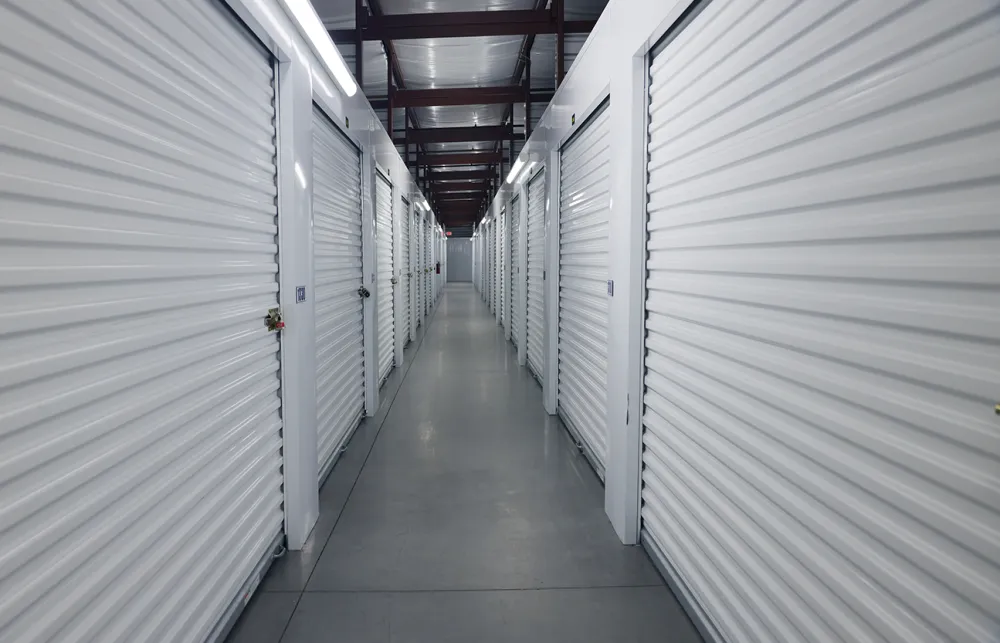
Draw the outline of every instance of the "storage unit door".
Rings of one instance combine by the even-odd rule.
[[[413,261],[413,270],[414,286],[416,289],[416,322],[418,327],[422,324],[424,307],[423,266],[422,254],[423,252],[423,220],[414,213],[413,223],[415,239],[414,246],[416,255]]]
[[[279,336],[264,325],[269,309],[278,307],[274,79],[272,58],[222,4],[209,0],[147,0],[127,10],[102,3],[4,3],[0,14],[0,316],[0,640],[22,643],[50,641],[205,641],[279,542],[283,519],[279,353]]]
[[[401,198],[402,212],[401,247],[401,256],[402,266],[400,276],[401,285],[403,289],[402,293],[404,317],[404,346],[411,342],[411,308],[412,274],[410,263],[410,228],[411,220],[409,203],[405,198]]]
[[[610,133],[608,109],[606,104],[580,129],[562,150],[560,156],[559,271],[558,390],[558,410],[565,423],[584,446],[599,475],[603,478],[606,449],[606,414],[608,319],[608,242],[610,203]]]
[[[694,602],[725,641],[994,641],[1000,630],[1000,425],[994,412],[1000,379],[1000,16],[996,2],[880,3],[840,3],[739,0],[711,2],[652,59],[650,71],[647,298],[642,491],[643,539],[664,556]]]
[[[490,229],[491,231],[491,247],[490,251],[491,255],[491,310],[495,317],[499,315],[498,296],[499,287],[498,278],[499,274],[498,267],[498,240],[497,238],[499,233],[498,220],[494,219],[491,223]]]
[[[498,222],[498,275],[499,288],[498,289],[498,297],[499,319],[502,326],[509,324],[507,305],[508,307],[507,282],[507,252],[509,240],[507,224],[506,207],[501,212]]]
[[[515,198],[511,201],[509,222],[510,226],[511,259],[510,274],[510,281],[511,339],[516,347],[523,322],[523,311],[519,309],[520,296],[522,287],[519,268],[520,264],[520,251],[519,247],[520,239],[520,205],[519,198]]]
[[[318,108],[314,108],[313,136],[313,244],[315,279],[317,445],[320,481],[324,478],[336,455],[364,416],[364,372],[363,301],[357,292],[362,285],[362,224],[361,157],[359,149],[342,134]]]
[[[425,314],[429,314],[432,303],[432,287],[430,266],[432,262],[431,257],[431,246],[432,242],[431,229],[431,225],[429,221],[424,225],[424,236],[425,240],[424,247],[424,266],[425,264],[424,278],[426,297],[426,302]]]
[[[382,383],[387,377],[392,368],[394,361],[393,254],[392,191],[391,184],[380,172],[376,171],[375,193],[376,241],[377,265],[377,305],[378,314],[377,331],[379,379]]]
[[[544,361],[543,353],[545,332],[544,325],[544,275],[545,175],[544,169],[530,181],[528,187],[527,246],[527,285],[526,352],[528,366],[535,376],[541,380],[543,371]]]

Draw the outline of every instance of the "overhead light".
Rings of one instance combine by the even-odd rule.
[[[318,16],[309,0],[282,0],[285,7],[297,23],[299,28],[308,40],[328,71],[335,79],[347,96],[352,96],[357,92],[358,86]]]
[[[524,161],[519,157],[515,162],[510,171],[505,181],[509,184],[513,183],[520,171],[524,165]]]

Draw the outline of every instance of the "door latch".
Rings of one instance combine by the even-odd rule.
[[[357,290],[359,297],[366,298],[370,297],[370,292],[366,287],[362,286]]]
[[[392,277],[390,280],[391,284],[395,285],[399,282],[398,281],[396,277]]]
[[[265,320],[267,328],[269,332],[275,332],[284,329],[285,325],[280,308],[276,307],[269,310]]]

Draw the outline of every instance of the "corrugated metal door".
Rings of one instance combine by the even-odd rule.
[[[338,451],[358,425],[364,414],[364,371],[363,302],[357,291],[363,284],[362,261],[361,152],[318,109],[314,108],[313,139],[313,219],[316,334],[317,437],[320,480],[324,478]]]
[[[418,327],[422,324],[425,306],[424,301],[423,262],[423,219],[414,211],[413,223],[415,238],[415,257],[412,263],[413,267],[414,286],[416,289],[416,322]]]
[[[203,641],[210,635],[282,533],[283,512],[278,335],[264,327],[268,310],[278,305],[274,79],[272,59],[244,28],[216,1],[146,1],[126,10],[101,3],[29,2],[0,5],[0,271],[0,630],[0,640],[27,643],[46,641]]]
[[[378,311],[378,326],[377,330],[379,374],[380,382],[384,382],[393,366],[394,360],[394,315],[393,302],[394,296],[392,203],[392,189],[390,181],[376,170],[375,193]]]
[[[527,291],[526,346],[527,364],[535,376],[540,380],[543,376],[544,359],[543,355],[545,331],[544,324],[544,257],[545,193],[545,173],[543,169],[529,182],[528,189],[527,244]]]
[[[510,274],[510,281],[511,339],[516,347],[523,322],[523,311],[519,309],[520,294],[523,286],[519,269],[520,261],[519,241],[520,237],[520,199],[516,197],[511,201],[509,222],[510,226],[511,259]]]
[[[508,235],[509,231],[507,227],[507,212],[505,206],[501,211],[498,223],[498,260],[497,264],[498,272],[498,301],[499,319],[502,326],[508,325],[508,308],[507,261]]]
[[[737,0],[710,3],[653,58],[650,75],[648,261],[643,454],[643,538],[661,551],[709,621],[727,641],[995,641],[1000,627],[1000,425],[994,411],[1000,377],[1000,13],[997,2],[803,2]]]
[[[491,223],[486,223],[486,242],[485,246],[486,252],[486,289],[487,303],[491,311],[493,310],[492,290],[493,276],[493,258],[492,227]]]
[[[404,300],[403,308],[404,312],[404,347],[412,340],[411,331],[411,301],[413,281],[412,276],[412,269],[410,263],[410,231],[411,223],[410,204],[405,198],[401,198],[402,211],[401,248],[402,265],[400,277],[403,289],[402,296]]]
[[[608,240],[610,205],[610,132],[607,102],[575,134],[562,150],[560,156],[559,274],[558,409],[563,420],[581,443],[602,480],[604,476],[606,449],[606,411],[608,322]]]
[[[424,249],[423,262],[424,269],[422,275],[424,283],[425,298],[424,307],[424,314],[428,315],[432,304],[432,288],[430,271],[431,259],[431,229],[429,221],[425,221],[423,229],[424,244],[423,245]]]

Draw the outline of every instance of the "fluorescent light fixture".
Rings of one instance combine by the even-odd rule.
[[[303,172],[299,163],[295,161],[294,166],[294,170],[299,182],[302,189],[307,189],[307,182]]]
[[[352,96],[356,93],[358,88],[354,79],[309,0],[282,0],[285,7],[297,23],[299,28],[309,41],[319,58],[347,96]]]
[[[515,162],[510,171],[505,181],[509,184],[513,183],[516,178],[520,172],[524,165],[524,161],[519,157]]]

